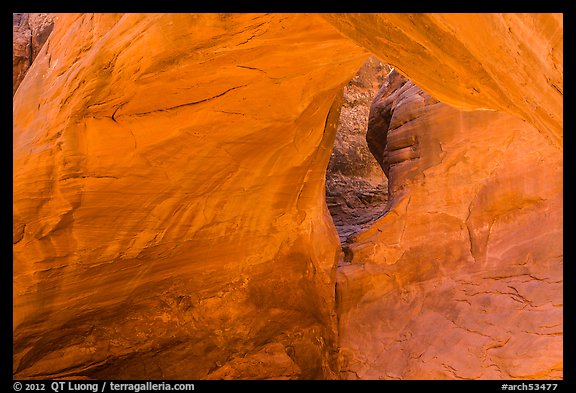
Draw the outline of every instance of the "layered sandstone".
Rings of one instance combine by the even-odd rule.
[[[562,378],[562,253],[562,151],[551,144],[532,126],[509,115],[490,111],[463,112],[439,102],[394,71],[373,102],[367,137],[370,147],[389,176],[390,199],[387,214],[367,231],[356,236],[350,248],[351,263],[340,269],[338,282],[339,328],[344,378],[377,379],[463,379]]]
[[[268,379],[360,377],[415,378],[558,376],[561,333],[558,266],[561,260],[561,200],[562,18],[556,15],[434,15],[162,14],[65,14],[60,19],[14,95],[14,349],[13,370],[16,378],[94,378],[127,379],[243,378]],[[389,161],[391,199],[389,213],[366,232],[358,235],[351,262],[340,274],[335,305],[336,264],[340,250],[337,234],[325,204],[325,172],[335,135],[335,99],[369,55],[358,43],[406,74],[438,99],[460,107],[498,109],[511,114],[491,112],[460,112],[414,90],[397,92],[406,105],[392,104],[398,135],[417,136],[419,158],[403,153]],[[402,138],[391,142],[401,151]]]

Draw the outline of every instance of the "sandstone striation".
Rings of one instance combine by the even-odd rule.
[[[13,319],[14,378],[199,379],[446,378],[561,378],[562,150],[562,17],[558,15],[480,15],[118,14],[62,14],[14,94]],[[467,109],[489,108],[501,111],[461,111],[442,103],[405,81],[397,91],[383,91],[379,99],[391,114],[386,127],[372,132],[371,149],[390,177],[387,214],[351,241],[349,258],[338,274],[339,239],[325,202],[325,175],[336,131],[339,93],[369,56],[369,51],[407,75],[442,102]],[[21,60],[27,52],[25,41],[14,35],[14,52]],[[22,68],[14,67],[16,82]]]
[[[350,264],[339,269],[338,290],[339,328],[344,378],[377,379],[463,379],[562,378],[562,151],[550,143],[532,126],[507,114],[488,111],[463,112],[439,102],[394,71],[374,100],[367,137],[370,147],[389,177],[389,202],[386,216],[374,223],[370,229],[356,236],[350,247]]]

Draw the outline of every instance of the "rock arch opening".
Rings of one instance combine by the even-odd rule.
[[[388,180],[367,144],[366,135],[371,103],[392,68],[392,67],[371,55],[354,76],[345,86],[337,103],[340,107],[339,119],[336,125],[327,123],[327,127],[336,126],[336,134],[333,148],[326,174],[326,202],[339,236],[340,242],[344,248],[348,240],[384,214],[388,198]]]

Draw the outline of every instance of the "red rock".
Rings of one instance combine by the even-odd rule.
[[[287,351],[294,355],[292,346],[287,348],[278,343],[266,345],[257,353],[246,356],[238,357],[233,359],[209,375],[208,379],[222,379],[226,380],[247,379],[261,379],[263,375],[269,376],[265,379],[283,380],[290,379],[300,379],[301,375],[301,371],[288,354]]]
[[[64,14],[14,94],[14,326],[14,378],[198,379],[203,378],[321,378],[352,377],[418,378],[561,377],[561,249],[562,23],[559,15],[471,15],[467,16],[242,14]],[[343,268],[338,283],[338,320],[334,298],[339,241],[325,203],[325,172],[335,134],[324,127],[334,99],[369,55],[358,43],[400,70],[440,100],[469,109],[490,108],[504,112],[463,112],[427,98],[414,87],[403,105],[394,105],[394,116],[402,122],[417,114],[418,121],[392,125],[408,135],[418,135],[420,160],[401,162],[411,155],[393,155],[390,213],[356,239],[351,265]]]
[[[389,66],[380,62],[374,57],[370,57],[358,71],[352,80],[344,86],[343,99],[335,103],[340,110],[334,144],[326,175],[326,203],[344,246],[346,239],[359,232],[382,214],[387,201],[387,179],[370,151],[366,142],[366,132],[371,101],[390,70]],[[326,127],[335,126],[335,123],[328,123]]]
[[[56,18],[54,14],[40,13],[15,13],[13,16],[13,94],[15,92],[35,58],[51,33]]]

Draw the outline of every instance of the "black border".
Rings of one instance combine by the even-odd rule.
[[[508,1],[473,3],[427,2],[421,4],[404,0],[397,2],[371,1],[353,1],[346,3],[334,0],[327,4],[312,3],[304,4],[256,0],[245,0],[234,4],[215,1],[201,3],[158,1],[154,3],[136,2],[127,4],[72,2],[45,2],[41,4],[25,3],[10,5],[11,12],[3,14],[6,18],[1,25],[8,30],[10,23],[9,18],[12,12],[207,12],[417,12],[553,12],[564,13],[564,46],[567,50],[564,56],[564,87],[565,94],[564,128],[569,131],[564,134],[565,142],[564,154],[573,147],[574,121],[572,115],[574,94],[572,73],[576,66],[569,52],[575,47],[574,38],[575,13],[569,1],[553,0],[541,0],[537,2]],[[427,388],[460,391],[464,389],[477,388],[482,391],[500,391],[503,383],[518,384],[527,383],[558,383],[558,391],[566,391],[569,385],[576,389],[575,353],[576,349],[574,317],[576,313],[574,305],[576,299],[575,286],[570,282],[564,284],[564,381],[522,381],[518,380],[478,381],[461,381],[453,380],[431,381],[422,380],[418,381],[181,381],[195,383],[195,391],[219,390],[223,388],[234,389],[266,390],[283,385],[287,387],[315,388],[394,389]],[[13,356],[12,339],[12,308],[6,300],[12,297],[12,263],[5,262],[9,265],[9,274],[4,275],[2,306],[6,308],[2,328],[2,380],[7,392],[13,390],[12,360]],[[13,206],[12,161],[12,151],[2,155],[4,161],[2,167],[7,191],[3,199]],[[12,216],[2,210],[3,255],[12,255],[11,228]],[[575,280],[574,261],[570,247],[564,249],[564,277]],[[572,198],[565,198],[570,189],[564,186],[564,220],[569,229],[574,220]],[[3,36],[3,58],[6,68],[5,75],[7,79],[12,65],[8,63],[10,58],[11,44],[7,41],[11,35],[7,30]],[[12,112],[7,108],[12,96],[11,83],[6,83],[3,90],[6,97],[3,101],[6,112],[2,118],[7,122],[12,120]],[[564,184],[569,186],[571,171],[564,169]],[[13,138],[11,133],[9,139],[11,143],[1,144],[8,149],[12,146]],[[6,124],[5,133],[12,127]],[[569,162],[564,155],[564,163]],[[21,381],[28,384],[33,381]],[[98,381],[84,381],[94,383]]]
[[[574,7],[567,7],[564,13],[564,90],[564,129],[569,131],[564,133],[564,147],[563,151],[564,157],[563,183],[564,243],[564,280],[563,284],[564,296],[564,305],[563,309],[564,317],[564,380],[576,389],[576,342],[575,338],[576,328],[574,320],[576,313],[575,306],[576,294],[574,282],[576,275],[574,267],[573,249],[566,242],[566,234],[571,237],[572,233],[571,226],[574,221],[574,208],[571,202],[574,199],[568,196],[572,190],[566,186],[571,184],[570,179],[571,170],[570,161],[567,157],[567,151],[571,154],[574,147],[574,131],[575,127],[574,118],[574,72],[576,68],[572,51],[575,44],[575,27],[574,18],[576,13]],[[571,281],[565,282],[567,277]],[[568,57],[565,50],[568,49]]]
[[[560,13],[569,8],[568,1],[564,0],[541,0],[537,1],[503,0],[498,1],[486,0],[480,2],[440,0],[431,1],[419,0],[363,0],[299,1],[248,0],[240,1],[223,0],[203,1],[178,1],[168,0],[147,2],[142,0],[133,2],[91,2],[69,1],[45,2],[39,4],[27,1],[16,5],[11,5],[12,12],[97,12],[101,13],[114,12],[124,13],[129,12],[160,12],[167,13],[190,12],[212,12],[216,13],[227,12],[316,13],[372,12],[387,13],[435,12],[485,12],[551,12]]]
[[[13,119],[12,107],[7,104],[12,102],[12,82],[1,85],[5,97],[2,102],[2,118],[6,123],[10,120],[10,126],[6,125],[6,133],[9,143],[0,144],[7,152],[1,155],[3,161],[1,166],[2,170],[4,188],[6,192],[2,199],[10,204],[9,210],[1,209],[2,247],[1,255],[10,255],[10,259],[6,258],[5,264],[9,266],[9,274],[2,275],[4,282],[2,286],[2,306],[4,318],[4,323],[0,324],[2,340],[1,375],[2,381],[12,379],[13,341],[12,331],[13,319],[13,256],[12,241],[13,183],[13,134],[7,130],[12,129]],[[2,36],[6,38],[2,42],[2,56],[4,72],[7,81],[10,74],[9,69],[14,67],[9,62],[10,58],[9,54],[12,50],[12,44],[8,41],[7,37],[12,37],[12,31],[8,31],[10,13],[2,14],[0,26],[4,29]]]

